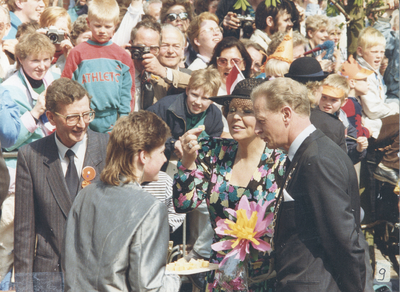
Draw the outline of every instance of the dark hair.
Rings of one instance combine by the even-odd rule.
[[[140,153],[140,151],[145,151],[149,153],[158,147],[162,146],[170,135],[170,130],[168,126],[162,119],[152,112],[141,110],[138,112],[132,112],[127,116],[121,117],[117,122],[110,134],[110,138],[107,147],[106,164],[101,174],[100,179],[104,182],[110,185],[119,185],[121,181],[121,175],[125,177],[124,183],[128,183],[132,181],[138,181],[139,178],[135,176],[135,166],[133,165],[134,157]]]
[[[180,5],[184,7],[186,11],[187,14],[188,12],[188,18],[190,22],[192,20],[194,16],[193,12],[193,8],[189,0],[164,0],[162,6],[160,13],[160,19],[161,23],[164,23],[166,19],[167,13],[168,10],[172,7],[176,5]]]
[[[252,60],[245,47],[241,41],[234,37],[225,37],[215,46],[213,55],[209,63],[209,65],[213,65],[216,69],[217,67],[217,59],[225,49],[230,49],[228,48],[236,47],[240,52],[245,63],[245,69],[243,72],[245,78],[249,78],[251,70]]]
[[[261,2],[257,7],[255,15],[255,22],[256,28],[261,30],[263,31],[267,28],[266,19],[270,15],[273,19],[275,24],[276,23],[279,12],[284,11],[292,15],[292,6],[288,0],[281,0],[280,3],[276,1],[276,6],[271,5],[268,7],[266,7],[265,1],[261,1]]]
[[[86,96],[91,100],[91,97],[82,85],[75,81],[68,78],[61,78],[54,81],[47,89],[45,98],[46,102],[46,109],[51,112],[54,113],[59,110],[58,107],[60,104],[67,105],[74,103],[76,101],[81,99]]]
[[[131,34],[131,40],[132,42],[135,40],[138,30],[143,27],[144,28],[153,30],[159,33],[160,37],[160,41],[159,42],[161,41],[161,24],[148,18],[145,19],[137,23],[137,25],[132,29]]]

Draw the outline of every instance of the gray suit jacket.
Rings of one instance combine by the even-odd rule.
[[[9,173],[4,159],[2,154],[1,147],[1,143],[0,145],[0,207],[7,196],[9,187],[10,179]],[[0,211],[0,218],[1,216],[1,209]]]
[[[72,203],[62,170],[54,134],[47,137],[40,139],[21,148],[18,154],[15,201],[14,250],[14,261],[16,276],[17,291],[62,291],[61,258],[61,249],[64,233],[64,226]],[[100,174],[105,164],[106,148],[108,140],[108,135],[98,133],[88,130],[88,138],[87,149],[83,166],[92,166],[96,171],[96,176],[94,180],[99,180]]]
[[[121,291],[179,291],[179,276],[165,275],[165,269],[168,246],[169,232],[166,206],[134,183],[124,184],[117,186],[108,185],[100,181],[87,187],[79,193],[74,202],[67,220],[64,249],[62,259],[63,268],[65,275],[65,291],[83,291],[87,292],[94,291],[112,292]]]

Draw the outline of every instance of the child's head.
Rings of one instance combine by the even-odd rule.
[[[336,74],[331,74],[323,81],[322,86],[323,87],[320,101],[319,102],[319,106],[320,110],[328,113],[333,114],[339,111],[340,107],[346,102],[350,88],[347,81],[346,77]]]
[[[92,34],[88,25],[87,20],[87,15],[85,14],[81,14],[76,20],[73,24],[70,36],[71,36],[71,40],[74,44],[75,46],[91,38]]]
[[[361,57],[375,70],[379,70],[382,61],[384,56],[386,43],[385,38],[379,31],[372,27],[368,27],[361,30],[359,35],[357,47],[357,55]]]
[[[328,37],[327,28],[328,24],[328,20],[327,16],[323,15],[313,15],[306,18],[306,35],[312,45],[315,46],[323,43]]]
[[[355,90],[354,95],[359,96],[367,94],[369,87],[367,80],[368,76],[372,74],[373,71],[363,68],[356,62],[352,56],[350,56],[348,61],[344,62],[340,70],[340,74],[345,77],[346,77],[351,90]]]
[[[275,59],[269,59],[266,64],[265,67],[265,72],[266,76],[272,79],[280,77],[284,77],[285,74],[289,72],[290,64],[287,62],[281,60]]]
[[[328,39],[334,41],[336,46],[338,44],[340,40],[342,31],[341,28],[344,24],[343,21],[340,16],[338,16],[329,19],[327,27]]]
[[[208,97],[216,96],[221,85],[221,78],[218,70],[211,67],[207,67],[209,68],[197,70],[192,73],[188,86],[186,90],[187,97],[186,101],[189,111],[193,114],[199,114],[207,110],[212,102]]]
[[[91,41],[92,40],[99,43],[104,43],[109,41],[112,37],[119,20],[119,6],[115,0],[91,0],[88,5],[88,15],[87,19],[88,25],[92,33]]]

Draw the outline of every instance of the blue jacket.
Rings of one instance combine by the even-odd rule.
[[[167,140],[166,145],[165,154],[168,160],[171,154],[174,150],[174,142],[188,130],[190,130],[186,125],[187,118],[186,101],[187,96],[185,92],[180,94],[166,96],[150,107],[147,110],[155,113],[165,121],[170,128],[172,136]],[[201,135],[202,137],[206,136],[219,137],[223,130],[222,115],[220,110],[212,103],[206,111],[206,115],[203,123],[205,127],[205,135]]]

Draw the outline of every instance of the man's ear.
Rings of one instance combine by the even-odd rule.
[[[292,113],[292,109],[288,106],[284,106],[284,108],[283,106],[281,110],[282,116],[282,118],[285,124],[289,124],[288,123],[292,117],[293,111]]]
[[[267,27],[271,27],[271,29],[274,25],[274,21],[272,17],[273,16],[268,16],[266,19],[266,23]]]
[[[56,126],[56,124],[54,120],[55,116],[56,115],[48,110],[46,111],[46,115],[48,119],[51,124],[51,125]]]

